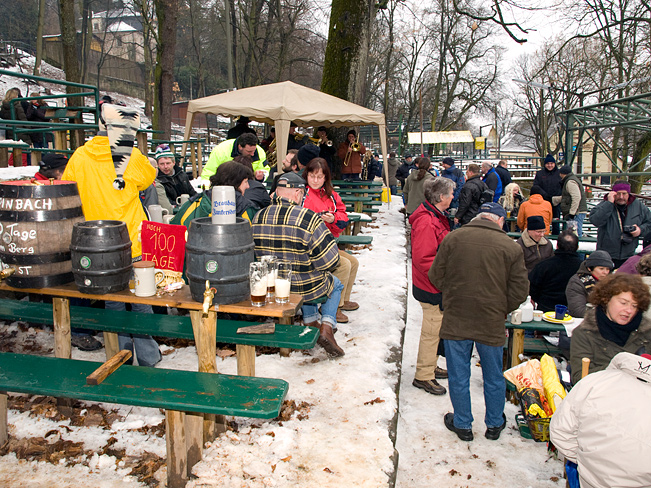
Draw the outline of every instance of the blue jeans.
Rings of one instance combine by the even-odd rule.
[[[577,223],[577,233],[579,237],[583,237],[583,225],[586,214],[584,213],[579,213],[575,215],[575,220]]]
[[[397,193],[397,185],[390,185],[389,187],[391,195],[396,195]]]
[[[338,307],[343,289],[343,285],[337,277],[333,276],[334,284],[332,292],[321,306],[321,315],[319,317],[318,304],[303,304],[302,309],[304,323],[308,323],[321,320],[320,321],[331,326],[333,330],[336,330],[337,326],[336,316]]]
[[[140,366],[155,366],[162,358],[158,345],[154,339],[150,335],[130,334],[118,334],[118,341],[120,350],[127,349],[134,352]],[[135,303],[131,305],[133,312],[153,314],[152,305],[139,304]],[[126,311],[126,305],[122,302],[106,301],[105,306],[106,310],[122,311]]]
[[[505,402],[506,387],[505,380],[502,374],[503,352],[503,346],[489,346],[470,340],[445,340],[446,361],[448,372],[448,385],[450,397],[454,411],[454,425],[461,429],[470,429],[473,421],[470,393],[471,359],[474,344],[479,354],[483,377],[484,397],[486,409],[485,420],[486,427],[498,427],[504,424],[503,414]]]

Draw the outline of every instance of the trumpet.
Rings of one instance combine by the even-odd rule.
[[[348,166],[352,152],[359,152],[361,147],[359,143],[359,135],[358,133],[357,138],[357,139],[354,143],[350,144],[350,151],[348,151],[344,160],[343,164],[344,166]]]

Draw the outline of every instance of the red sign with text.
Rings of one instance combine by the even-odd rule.
[[[146,261],[153,261],[156,268],[181,272],[183,271],[187,230],[185,226],[165,224],[143,220],[141,233],[142,251],[142,259]]]

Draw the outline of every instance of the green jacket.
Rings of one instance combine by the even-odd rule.
[[[563,216],[574,215],[587,212],[587,204],[582,182],[573,173],[569,173],[562,181],[562,192],[560,206]],[[576,183],[576,185],[568,185],[571,181]]]
[[[647,353],[651,350],[651,320],[644,316],[638,329],[631,333],[624,347],[618,345],[606,339],[600,333],[596,321],[596,314],[594,308],[586,310],[583,322],[572,333],[570,352],[571,373],[572,384],[576,384],[581,379],[582,365],[582,358],[586,357],[590,359],[589,373],[604,370],[615,355],[621,352],[627,352],[635,354],[641,347],[645,347]]]
[[[218,167],[225,162],[231,161],[232,159],[240,154],[236,143],[237,139],[229,139],[217,145],[210,154],[208,162],[201,172],[201,177],[205,182],[209,181],[210,177],[215,174]],[[256,151],[253,157],[253,168],[254,172],[260,170],[265,171],[265,179],[269,169],[265,164],[266,160],[266,154],[262,147],[257,144]]]
[[[440,333],[440,339],[457,340],[471,340],[490,346],[503,346],[505,341],[505,316],[517,308],[528,297],[529,283],[522,250],[497,224],[491,221],[475,219],[462,227],[448,234],[441,243],[428,274],[430,282],[442,292],[444,316]]]

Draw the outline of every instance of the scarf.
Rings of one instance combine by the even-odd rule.
[[[643,315],[642,311],[637,313],[627,325],[620,325],[608,318],[608,317],[601,307],[596,307],[596,320],[599,331],[603,338],[612,342],[613,342],[621,347],[624,347],[630,335],[633,331],[637,330],[641,322]]]

